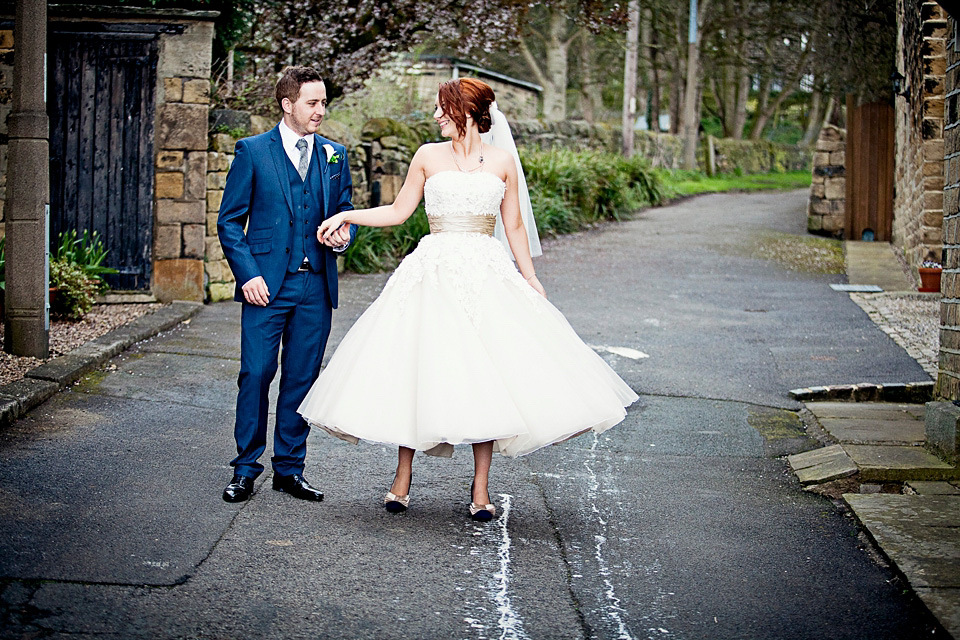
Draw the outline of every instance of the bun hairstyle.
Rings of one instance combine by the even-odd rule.
[[[480,133],[487,133],[492,125],[490,107],[496,97],[491,87],[482,81],[471,78],[459,78],[441,84],[438,93],[438,99],[442,110],[454,123],[458,132],[462,137],[466,132],[466,116],[469,115],[477,125]]]

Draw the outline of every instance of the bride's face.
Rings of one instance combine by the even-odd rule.
[[[456,126],[453,120],[444,113],[439,101],[439,96],[435,100],[435,109],[434,118],[440,128],[441,135],[445,137],[453,138],[457,132]]]

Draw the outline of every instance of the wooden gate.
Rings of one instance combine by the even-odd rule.
[[[108,251],[104,264],[120,272],[105,278],[112,288],[129,290],[150,288],[153,229],[154,157],[154,120],[158,49],[156,34],[60,31],[53,27],[49,40],[50,54],[48,105],[50,120],[50,170],[51,190],[50,237],[52,251],[60,232],[70,230],[98,232]]]
[[[894,108],[883,101],[856,106],[853,97],[847,98],[846,178],[846,214],[845,237],[851,240],[872,240],[890,242],[892,235],[894,184]]]

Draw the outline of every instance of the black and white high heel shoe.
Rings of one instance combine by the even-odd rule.
[[[400,513],[407,510],[410,501],[409,488],[408,489],[408,494],[401,496],[395,494],[388,490],[383,500],[384,508],[391,513]],[[412,472],[411,474],[410,485],[412,485]],[[396,480],[396,476],[395,474],[394,483]]]
[[[471,501],[469,509],[472,520],[480,522],[487,522],[493,519],[496,514],[496,507],[492,504],[485,504],[485,505],[473,502],[474,482],[471,483],[470,492]]]

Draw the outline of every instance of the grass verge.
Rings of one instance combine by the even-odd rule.
[[[779,173],[775,173],[740,175],[726,174],[709,177],[702,172],[686,170],[665,170],[660,172],[660,177],[664,190],[669,197],[686,196],[707,193],[714,193],[734,191],[787,190],[809,188],[812,176],[810,171],[802,170]]]

